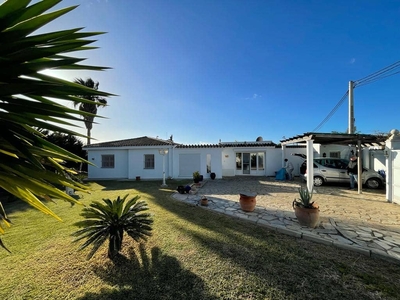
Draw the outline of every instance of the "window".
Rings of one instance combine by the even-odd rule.
[[[154,163],[154,154],[147,154],[145,155],[144,156],[144,169],[154,169],[155,164]]]
[[[242,168],[242,153],[236,153],[236,168],[237,170],[241,170]]]
[[[258,152],[258,170],[264,170],[264,153],[260,152],[259,154]]]
[[[103,155],[101,156],[102,162],[102,168],[114,168],[114,155]]]
[[[330,152],[329,155],[331,158],[340,158],[340,153],[341,155],[340,151],[335,151],[337,152]]]
[[[257,170],[257,153],[253,153],[249,154],[251,155],[251,169],[253,170]]]
[[[249,174],[250,170],[257,171],[264,170],[265,156],[266,155],[262,152],[254,153],[249,153],[244,152],[240,153],[236,153],[236,170],[248,171],[247,172],[242,174]]]

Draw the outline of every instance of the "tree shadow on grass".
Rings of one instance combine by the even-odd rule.
[[[80,300],[101,299],[192,299],[196,300],[205,299],[218,299],[206,293],[204,282],[198,276],[182,268],[178,260],[172,257],[162,254],[159,248],[155,247],[151,249],[151,257],[146,253],[145,248],[142,243],[139,247],[139,257],[131,247],[127,257],[120,254],[113,260],[103,266],[99,266],[94,269],[94,273],[110,285],[116,287],[112,289],[102,289],[99,294],[91,293],[86,293]]]

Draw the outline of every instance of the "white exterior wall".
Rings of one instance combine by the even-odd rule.
[[[89,179],[119,179],[128,178],[128,150],[124,149],[105,149],[101,150],[92,150],[88,151],[88,160],[97,166],[88,165],[88,173]],[[102,163],[101,159],[102,155],[114,155],[115,168],[102,168]]]
[[[129,171],[128,175],[128,179],[135,179],[137,175],[144,179],[162,179],[163,175],[163,156],[159,154],[159,148],[152,148],[148,149],[141,149],[135,150],[129,149],[128,166]],[[150,154],[154,154],[154,169],[144,169],[144,156]],[[165,155],[165,170],[166,178],[169,177],[169,161],[170,149],[169,153]],[[159,147],[162,148],[167,148],[165,147]]]
[[[275,176],[275,172],[281,169],[282,167],[283,156],[281,148],[253,148],[240,147],[236,148],[224,148],[222,155],[222,167],[223,165],[222,174],[224,176],[230,176],[243,175],[241,171],[236,170],[236,153],[240,152],[241,153],[245,152],[248,153],[257,153],[261,152],[264,153],[264,170],[257,171],[251,170],[250,176]],[[287,154],[288,158],[293,164],[295,169],[294,174],[297,175],[299,174],[299,168],[303,161],[300,157],[292,156],[291,157],[291,153],[301,153],[305,154],[307,148],[287,148],[285,152]]]
[[[153,148],[131,149],[123,148],[125,149],[105,149],[107,148],[99,149],[92,149],[88,150],[88,160],[97,166],[88,166],[88,175],[89,179],[134,179],[139,176],[143,179],[162,179],[163,173],[163,156],[159,154],[158,147],[151,147]],[[114,155],[114,168],[101,168],[101,155]],[[144,154],[154,154],[154,169],[144,169]],[[165,169],[166,177],[169,177],[169,167],[170,163],[171,149],[169,149],[169,153],[165,156]],[[167,147],[159,147],[163,149]]]
[[[96,164],[96,167],[92,166],[88,166],[88,171],[89,179],[134,179],[139,176],[143,179],[162,179],[163,173],[163,156],[159,154],[159,148],[168,148],[169,152],[165,157],[165,170],[166,178],[191,178],[191,175],[180,176],[179,171],[179,154],[198,154],[200,158],[200,165],[198,170],[205,179],[211,178],[207,170],[207,154],[211,154],[211,172],[215,173],[217,177],[243,175],[241,170],[236,170],[236,152],[256,153],[264,152],[264,170],[250,170],[250,176],[275,176],[275,173],[282,168],[284,158],[288,158],[292,163],[294,167],[293,175],[298,176],[300,173],[300,167],[303,162],[301,157],[290,155],[293,153],[299,153],[306,154],[306,147],[296,147],[286,146],[284,151],[280,148],[235,147],[215,148],[173,148],[165,147],[153,147],[101,148],[88,150],[88,160]],[[323,156],[318,151],[329,153],[331,151],[340,151],[347,156],[351,148],[346,146],[334,145],[322,146],[318,144],[314,146],[314,157]],[[115,168],[101,168],[101,155],[110,154],[115,156]],[[154,169],[144,169],[144,154],[153,154],[155,162]],[[363,161],[368,163],[369,159]]]
[[[236,154],[234,150],[234,148],[224,148],[221,154],[222,166],[222,176],[231,177],[231,176],[235,176],[236,164]]]

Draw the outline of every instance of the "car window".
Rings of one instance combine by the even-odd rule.
[[[348,165],[348,161],[344,160],[338,160],[337,163],[339,169],[346,169]]]

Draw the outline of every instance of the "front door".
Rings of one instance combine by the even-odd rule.
[[[265,160],[265,152],[236,152],[236,175],[251,175],[260,176],[265,174],[265,168],[264,170]]]

